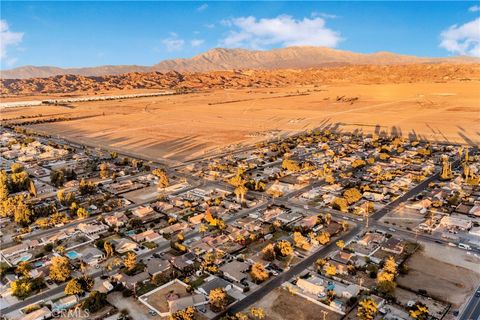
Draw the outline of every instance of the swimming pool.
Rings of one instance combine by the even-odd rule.
[[[75,251],[69,251],[71,252],[67,252],[66,255],[70,260],[73,260],[78,258],[79,254]]]

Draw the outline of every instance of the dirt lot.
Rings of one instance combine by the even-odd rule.
[[[423,252],[419,252],[410,258],[407,263],[410,269],[408,275],[399,277],[398,280],[399,285],[410,288],[415,291],[419,289],[424,289],[431,295],[440,300],[452,303],[457,308],[465,302],[480,282],[480,274],[477,263],[474,269],[470,262],[463,259],[455,252],[445,252],[444,249],[459,250],[450,248],[432,247],[427,246]],[[455,265],[444,261],[438,259],[455,259]],[[461,250],[459,254],[464,254]],[[476,270],[477,272],[471,270]]]
[[[84,118],[78,120],[32,125],[33,129],[49,133],[94,146],[101,146],[141,155],[147,158],[166,158],[174,160],[183,160],[204,155],[207,151],[217,151],[228,146],[233,149],[237,143],[249,143],[312,128],[328,128],[342,131],[371,132],[400,135],[405,137],[476,144],[480,143],[480,134],[477,123],[480,119],[478,85],[476,81],[467,82],[453,81],[448,83],[358,84],[339,84],[325,85],[320,88],[307,85],[282,88],[254,89],[218,89],[184,95],[135,99],[127,100],[77,103],[67,107],[57,106],[48,106],[2,110],[2,118],[6,119],[34,115],[61,115]],[[337,101],[340,96],[359,97],[354,103]]]
[[[321,307],[301,297],[291,294],[284,289],[277,288],[251,307],[260,307],[264,309],[267,315],[266,320],[302,320],[323,319],[323,311],[329,312],[326,317],[329,320],[333,320],[340,319],[342,316],[329,310],[321,308]]]

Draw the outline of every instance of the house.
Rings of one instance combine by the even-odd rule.
[[[56,301],[52,304],[52,310],[55,311],[66,310],[71,308],[77,304],[78,302],[78,298],[74,295],[69,295],[71,296],[67,296]]]
[[[179,222],[159,230],[159,233],[163,235],[164,234],[173,234],[182,231],[186,231],[186,230],[189,226],[187,222],[181,221]]]
[[[440,225],[442,225],[449,229],[461,230],[462,231],[467,231],[471,229],[473,225],[471,220],[464,219],[456,217],[448,216],[444,216],[440,221]]]
[[[81,251],[80,250],[81,260],[83,261],[89,265],[94,266],[98,265],[105,257],[105,254],[100,250],[94,247],[86,247],[86,248]]]
[[[404,248],[402,241],[398,239],[391,237],[393,238],[388,239],[386,242],[382,244],[381,249],[385,251],[393,253],[398,255],[402,253]]]
[[[104,218],[107,225],[111,227],[121,227],[125,225],[128,221],[128,219],[124,213],[122,212],[116,212],[112,214],[104,217],[106,218]]]
[[[117,274],[113,276],[114,279],[123,284],[126,288],[130,289],[134,289],[137,285],[141,283],[142,284],[150,280],[150,275],[145,271],[142,272],[132,276],[127,275],[123,273]]]
[[[149,206],[140,206],[132,211],[132,214],[136,217],[142,219],[144,219],[150,215],[155,213],[155,211]]]
[[[90,223],[80,223],[77,227],[78,230],[90,236],[95,235],[106,232],[109,228],[107,226],[99,222],[94,222]]]
[[[140,243],[145,241],[150,242],[155,242],[164,239],[163,237],[154,231],[152,230],[148,230],[141,233],[133,235],[131,237],[135,242]]]
[[[169,261],[162,259],[156,258],[152,258],[146,263],[147,271],[151,276],[156,276],[154,275],[160,274],[170,269],[171,265]]]
[[[367,233],[357,242],[361,245],[365,246],[369,246],[370,244],[377,243],[377,244],[382,242],[384,238],[384,236],[380,234],[374,233]]]
[[[42,244],[52,244],[58,241],[61,241],[67,239],[71,236],[71,233],[67,231],[63,230],[50,234],[41,238]]]
[[[39,242],[36,240],[24,240],[23,242],[17,245],[1,250],[0,252],[4,258],[8,258],[15,255],[28,251],[30,249],[39,245]]]
[[[345,264],[349,263],[351,260],[353,256],[353,254],[343,251],[339,251],[331,258],[334,260],[340,263]]]
[[[194,263],[195,259],[195,255],[192,253],[186,253],[181,256],[173,257],[170,261],[174,267],[181,271],[183,271],[191,267]]]
[[[123,238],[120,239],[114,241],[114,245],[115,249],[116,252],[122,254],[131,251],[133,251],[138,248],[138,244],[129,239]]]
[[[240,282],[248,277],[246,273],[244,273],[248,270],[249,266],[249,265],[244,262],[240,262],[240,261],[235,260],[231,262],[229,262],[220,267],[219,269],[223,274],[226,277],[231,280],[236,282]]]
[[[214,275],[212,275],[207,278],[206,278],[204,283],[200,286],[198,287],[198,291],[202,293],[207,296],[208,296],[211,291],[218,288],[224,289],[225,291],[229,291],[232,287],[231,283],[225,280]]]
[[[174,313],[181,310],[185,310],[187,308],[191,306],[197,307],[208,303],[208,299],[203,295],[199,294],[196,294],[188,296],[184,297],[181,297],[177,299],[173,299],[168,301],[170,313]]]
[[[205,215],[205,214],[201,213],[203,214],[199,214],[189,217],[188,220],[190,224],[196,225],[201,223]]]
[[[324,293],[326,289],[325,284],[323,279],[315,276],[312,276],[306,279],[300,278],[299,278],[296,285],[300,288],[305,292],[312,294],[317,295],[317,296]]]

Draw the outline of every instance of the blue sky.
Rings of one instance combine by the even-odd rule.
[[[24,65],[51,65],[63,67],[130,64],[151,65],[164,59],[190,57],[215,47],[240,47],[250,49],[267,49],[284,47],[292,45],[318,45],[365,53],[384,51],[423,56],[480,55],[480,11],[479,2],[272,2],[67,2],[33,2],[1,1],[1,69],[7,69]]]

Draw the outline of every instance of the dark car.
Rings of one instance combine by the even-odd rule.
[[[480,289],[475,292],[475,297],[479,298],[480,296]]]

